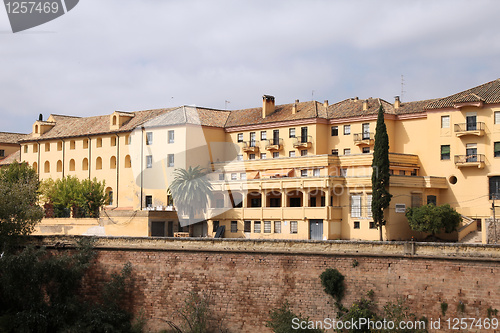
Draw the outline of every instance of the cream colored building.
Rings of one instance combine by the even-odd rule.
[[[196,217],[200,222],[189,228],[191,235],[214,236],[219,227],[225,227],[224,237],[295,239],[379,239],[371,217],[371,167],[377,111],[381,104],[385,110],[385,120],[389,135],[391,172],[390,188],[393,198],[387,213],[388,223],[384,229],[384,239],[401,240],[427,236],[410,231],[404,212],[408,208],[432,202],[439,204],[448,203],[465,217],[458,233],[441,236],[459,240],[482,226],[491,215],[491,194],[500,192],[500,80],[495,81],[440,99],[402,103],[398,98],[392,103],[379,99],[349,99],[332,104],[313,101],[277,104],[273,96],[263,95],[262,107],[231,111],[186,106],[177,108],[132,112],[115,112],[107,116],[82,118],[52,115],[45,121],[34,122],[32,134],[22,141],[21,158],[38,170],[41,179],[63,177],[67,175],[104,180],[113,199],[98,220],[74,219],[45,219],[38,228],[37,233],[94,234],[129,236],[171,236],[179,230],[177,215],[166,190],[175,169],[199,165],[207,169],[214,189],[205,213]]]
[[[27,134],[3,132],[0,132],[0,167],[4,167],[7,166],[15,161],[20,161],[20,146],[19,141],[24,138]]]

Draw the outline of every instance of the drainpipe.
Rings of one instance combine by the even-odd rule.
[[[143,153],[144,137],[145,129],[143,125],[141,128],[141,156],[140,154],[141,162],[141,190],[141,201],[140,206],[142,212],[143,209],[143,171],[144,173],[143,166]]]
[[[40,145],[39,141],[36,141],[37,145],[38,149],[37,147],[38,155],[37,153],[38,161],[38,167],[37,165],[38,171],[37,169],[38,173],[38,179],[40,179]]]
[[[63,138],[62,140],[63,143],[62,148],[62,178],[66,177],[65,176],[65,142]]]
[[[91,139],[89,135],[88,137],[87,137],[89,141],[88,143],[89,155],[88,153],[89,158],[88,169],[89,167],[88,171],[89,175],[89,180],[91,180]]]
[[[119,199],[119,169],[120,163],[119,165],[120,157],[119,151],[120,143],[119,138],[120,140],[120,138],[118,134],[116,134],[117,142],[117,148],[116,167],[116,193],[115,198],[116,196],[116,207],[118,207]]]

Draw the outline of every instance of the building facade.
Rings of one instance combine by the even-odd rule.
[[[371,218],[371,167],[377,112],[380,106],[384,108],[390,148],[390,192],[394,195],[387,212],[384,239],[401,240],[427,236],[410,230],[404,213],[407,208],[429,203],[449,204],[465,217],[458,233],[441,236],[457,240],[482,226],[491,215],[492,198],[500,192],[500,79],[444,98],[413,102],[401,102],[397,97],[393,103],[378,99],[349,99],[334,103],[311,101],[277,105],[273,96],[263,95],[262,107],[230,111],[188,106],[135,112],[115,112],[110,115],[84,118],[51,115],[46,121],[35,121],[32,133],[21,141],[20,159],[33,166],[42,179],[72,176],[104,180],[111,200],[98,221],[45,219],[37,229],[37,233],[95,234],[125,236],[172,236],[180,230],[179,221],[186,218],[175,211],[175,204],[167,190],[176,169],[197,166],[205,168],[213,189],[208,206],[187,231],[194,236],[214,236],[219,229],[225,237],[289,239],[378,239],[378,232]]]

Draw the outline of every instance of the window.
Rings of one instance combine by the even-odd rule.
[[[331,136],[338,136],[338,126],[332,126],[331,129]]]
[[[251,221],[244,221],[244,232],[246,233],[250,233],[251,231]]]
[[[231,173],[231,180],[237,180],[237,174],[235,173]]]
[[[249,154],[249,159],[251,160],[255,160],[255,154]]]
[[[361,217],[361,195],[352,195],[351,198],[351,217],[355,217],[357,218]]]
[[[117,165],[116,158],[117,157],[113,156],[110,159],[110,168],[112,169],[116,169]]]
[[[281,221],[275,221],[274,224],[274,233],[281,233]]]
[[[441,145],[441,160],[450,160],[450,145]]]
[[[301,207],[301,198],[299,197],[292,197],[289,199],[290,207]]]
[[[372,194],[368,194],[367,196],[366,207],[366,216],[368,217],[372,217]]]
[[[354,224],[354,229],[360,229],[360,222],[359,221],[355,221]]]
[[[146,168],[152,168],[152,162],[153,164],[152,155],[147,155],[146,158]]]
[[[151,195],[147,195],[146,197],[145,195],[145,206],[149,208],[151,208],[153,206],[153,202],[152,197]]]
[[[260,135],[261,140],[266,140],[267,138],[267,131],[262,131],[261,130]]]
[[[441,116],[441,128],[449,128],[450,126],[450,116],[448,115],[444,116]]]
[[[102,159],[101,157],[97,157],[96,162],[96,170],[102,170]]]
[[[254,221],[254,233],[260,233],[261,231],[261,222],[259,221]]]
[[[281,207],[281,199],[279,198],[270,198],[269,201],[269,206],[272,207]]]
[[[76,144],[75,140],[71,140],[70,143],[70,149],[73,150],[76,148]]]
[[[351,149],[350,148],[346,148],[345,150],[344,148],[344,155],[350,155],[351,153]]]
[[[271,221],[264,221],[264,233],[271,233]]]
[[[69,163],[69,171],[75,171],[75,164],[76,164],[74,159],[71,159]]]
[[[232,233],[236,233],[238,230],[238,222],[236,221],[231,221],[231,231]]]
[[[289,151],[289,157],[295,157],[295,151]]]
[[[298,222],[296,221],[290,221],[290,233],[293,234],[297,234],[298,232]]]
[[[237,157],[237,161],[243,161],[243,155],[242,154],[238,154]]]
[[[307,177],[308,175],[308,170],[304,169],[305,170],[301,170],[301,177]]]
[[[351,129],[350,125],[344,125],[344,135],[350,135],[351,133]]]
[[[404,176],[405,174],[405,170],[399,170],[399,175],[400,175]]]
[[[495,113],[494,111],[494,123],[496,124],[500,124],[500,111],[496,111]]]
[[[238,143],[243,142],[243,133],[238,133],[237,136],[237,141]]]
[[[437,197],[434,195],[428,195],[427,198],[427,204],[430,204],[437,205]]]
[[[56,171],[58,172],[62,172],[62,161],[60,160],[59,159],[56,165]]]
[[[130,145],[131,143],[131,136],[129,135],[128,134],[125,138],[125,143],[126,145]]]
[[[261,153],[260,155],[260,159],[266,159],[266,153]]]
[[[25,145],[24,148],[24,153],[28,153],[28,145]]]
[[[377,229],[375,223],[376,222],[369,222],[369,228],[372,229]]]
[[[495,142],[494,145],[494,157],[500,157],[500,142]]]
[[[246,173],[240,173],[240,179],[245,180],[246,180]]]
[[[363,147],[362,149],[362,153],[366,154],[369,153],[370,153],[370,147]]]
[[[63,146],[63,142],[58,142],[57,145],[57,149],[58,151],[62,151]]]
[[[347,170],[349,169],[345,168],[341,168],[340,171],[340,176],[343,177],[347,177]]]
[[[5,150],[0,150],[0,157],[4,157],[5,155]]]
[[[111,146],[116,146],[117,144],[117,138],[115,137],[111,137]]]
[[[125,168],[131,168],[131,159],[130,155],[126,155],[125,158]]]
[[[111,190],[109,190],[107,194],[108,194],[108,205],[113,205],[113,191]]]
[[[112,119],[112,125],[116,125],[117,123],[117,118],[115,114]]]
[[[412,193],[411,196],[411,207],[414,208],[422,206],[422,194],[420,193]]]
[[[404,204],[396,204],[395,207],[395,212],[398,213],[405,213],[406,211],[406,205]]]
[[[308,152],[307,150],[301,150],[301,156],[307,156]]]
[[[33,144],[33,152],[36,153],[38,152],[38,146],[35,142],[35,144]]]
[[[46,143],[45,146],[45,152],[49,152],[50,150],[50,143]]]
[[[88,139],[84,139],[83,142],[83,147],[84,149],[88,149],[89,141]]]
[[[273,152],[273,158],[279,158],[279,152]]]
[[[256,143],[256,133],[254,132],[250,132],[250,147],[255,147]]]
[[[168,143],[171,144],[175,142],[174,131],[175,130],[169,130],[168,133]]]
[[[331,153],[333,154],[331,155],[338,156],[339,152],[338,153],[338,149],[332,149]]]
[[[495,198],[496,199],[500,199],[500,176],[493,176],[489,178],[489,197],[490,201],[494,196]]]
[[[362,139],[365,140],[369,140],[370,138],[370,128],[369,130],[370,124],[368,123],[363,123],[362,126]]]
[[[295,128],[290,128],[289,131],[289,136],[290,138],[294,138],[296,137]]]
[[[146,145],[152,145],[153,143],[153,133],[151,132],[146,132]]]
[[[87,158],[84,158],[82,162],[82,170],[88,170],[89,168],[89,163]]]
[[[313,169],[313,176],[315,177],[319,177],[320,175],[320,169]]]
[[[219,227],[219,221],[213,221],[213,229],[212,229],[214,233],[218,231],[217,230]]]
[[[96,142],[96,146],[97,148],[102,147],[102,138],[97,138]]]
[[[224,179],[224,175],[225,174],[221,173],[219,175],[219,180],[224,180],[225,178]]]
[[[170,167],[174,167],[174,154],[169,154],[167,155],[168,157],[168,162],[167,166]]]

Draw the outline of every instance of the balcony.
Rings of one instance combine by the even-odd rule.
[[[455,158],[455,165],[460,168],[465,167],[471,167],[484,168],[485,162],[485,155],[481,154],[475,154],[471,155],[455,155],[454,160]]]
[[[355,145],[359,146],[364,145],[369,146],[374,145],[374,133],[371,133],[365,132],[363,133],[358,133],[354,134],[354,141]]]
[[[266,150],[282,150],[283,148],[283,139],[281,138],[277,138],[279,139],[275,139],[265,140],[265,146]]]
[[[249,152],[251,153],[255,152],[259,150],[259,141],[244,141],[242,146],[242,150],[245,152]]]
[[[299,137],[295,137],[294,140],[293,144],[294,148],[310,148],[312,145],[312,136],[297,136]]]
[[[484,136],[485,132],[485,123],[481,122],[477,122],[473,123],[463,123],[455,124],[454,127],[457,138],[458,137],[469,135],[482,136]]]

